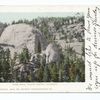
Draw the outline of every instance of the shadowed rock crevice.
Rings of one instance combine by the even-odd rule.
[[[15,48],[15,46],[10,44],[0,43],[0,46],[6,47],[10,47]]]

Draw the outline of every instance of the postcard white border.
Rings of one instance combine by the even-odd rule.
[[[87,89],[89,84],[91,83],[90,78],[89,80],[89,75],[88,66],[86,62],[85,63],[85,82],[74,82],[66,83],[68,82],[54,83],[53,82],[47,83],[48,82],[44,83],[38,82],[39,83],[34,82],[36,83],[0,83],[0,92],[100,92],[100,89],[95,90],[93,87],[92,91],[88,89]],[[85,16],[86,19],[87,11],[89,10],[87,10],[89,6],[73,5],[51,5],[53,6],[46,5],[42,6],[44,5],[36,5],[32,6],[0,6],[0,12],[83,12]],[[96,7],[94,6],[89,7],[93,9]],[[85,26],[87,24],[86,20],[85,22]],[[87,45],[86,41],[85,44]],[[85,58],[88,59],[90,58]]]

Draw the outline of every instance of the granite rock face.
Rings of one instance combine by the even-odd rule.
[[[56,44],[52,43],[50,43],[47,47],[45,51],[46,57],[46,63],[55,62],[59,62],[60,58],[60,53],[59,49]]]
[[[47,43],[45,38],[41,32],[37,29],[32,27],[32,26],[25,24],[13,24],[15,25],[11,25],[6,28],[5,29],[2,34],[0,38],[0,45],[4,47],[5,48],[9,48],[11,52],[11,56],[15,55],[14,54],[14,52],[20,53],[24,47],[27,47],[30,53],[33,54],[40,52],[42,52],[43,49],[44,51],[47,45]]]

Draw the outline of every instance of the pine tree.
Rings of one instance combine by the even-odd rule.
[[[37,72],[37,81],[42,82],[43,80],[43,72],[44,70],[42,66],[41,65]]]
[[[6,49],[5,54],[7,62],[10,63],[10,57],[11,59],[10,54],[10,50],[8,49]]]
[[[51,81],[56,82],[60,79],[57,77],[59,77],[58,73],[59,74],[57,67],[57,66],[54,62],[54,65],[53,63],[50,69]]]
[[[63,81],[66,82],[69,80],[69,65],[67,61],[65,65],[64,63],[63,72]]]
[[[49,66],[45,66],[44,68],[43,79],[44,82],[49,82],[50,80],[50,73],[48,67]]]
[[[0,50],[0,77],[3,79],[3,81],[8,82],[11,81],[12,79],[11,79],[12,74],[11,73],[10,59],[12,58],[10,57],[10,50],[9,49],[3,50],[3,48]],[[2,80],[1,81],[2,81]]]
[[[63,74],[62,69],[59,69],[59,82],[62,82],[63,80]]]
[[[23,50],[19,56],[20,63],[24,63],[24,64],[28,63],[30,59],[30,55],[28,49],[29,48],[23,48]]]
[[[6,49],[5,54],[5,62],[4,62],[6,74],[5,72],[5,80],[7,81],[11,81],[12,79],[11,64],[11,63],[10,50],[8,49]]]
[[[3,57],[2,53],[3,55],[3,49],[4,48],[0,47],[0,82],[4,81],[2,80],[3,76],[3,68],[2,63]]]

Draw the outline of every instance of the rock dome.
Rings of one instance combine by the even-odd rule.
[[[13,24],[15,25],[11,25],[6,28],[5,29],[2,34],[0,38],[0,46],[3,46],[5,48],[9,48],[11,52],[12,57],[14,53],[15,52],[20,53],[25,46],[26,46],[31,54],[37,53],[40,52],[46,48],[47,44],[45,37],[38,29],[34,28],[30,25],[26,24]]]

